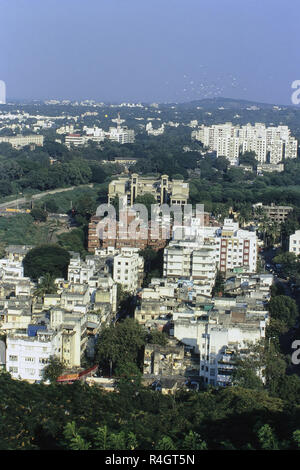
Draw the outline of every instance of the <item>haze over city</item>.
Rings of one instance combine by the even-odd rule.
[[[108,102],[134,101],[151,102],[180,102],[221,96],[279,104],[291,104],[291,83],[299,78],[297,33],[300,5],[294,1],[283,2],[278,0],[253,1],[241,2],[237,0],[218,1],[186,0],[158,1],[145,2],[138,0],[88,0],[84,2],[77,0],[43,0],[30,0],[30,9],[26,0],[1,0],[0,5],[1,30],[2,58],[0,69],[0,78],[7,83],[7,99],[92,99]]]

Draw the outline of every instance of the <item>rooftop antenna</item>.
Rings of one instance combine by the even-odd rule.
[[[118,111],[118,117],[116,119],[112,119],[112,121],[117,123],[117,129],[119,130],[121,129],[121,125],[124,121],[125,123],[125,120],[120,119],[120,114]]]

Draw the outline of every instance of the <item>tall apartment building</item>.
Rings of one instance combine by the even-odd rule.
[[[87,313],[86,304],[81,306],[80,305],[74,306],[69,305],[70,309],[69,311],[59,306],[52,308],[50,312],[50,328],[56,331],[60,336],[60,345],[57,355],[61,362],[63,362],[67,368],[80,367],[82,357],[86,348],[88,338],[87,335]],[[76,299],[72,299],[73,303]]]
[[[125,247],[121,249],[121,254],[114,256],[113,271],[113,278],[115,282],[121,284],[125,290],[130,292],[134,292],[141,286],[143,278],[144,263],[144,259],[139,254],[138,248],[125,248]]]
[[[0,104],[6,104],[6,85],[4,81],[2,80],[0,80]]]
[[[164,277],[170,280],[188,279],[193,280],[195,284],[199,285],[201,294],[206,295],[210,295],[214,284],[217,270],[216,253],[214,245],[208,244],[204,244],[202,245],[196,242],[178,241],[172,241],[164,251]]]
[[[256,153],[257,162],[264,163],[276,164],[287,159],[297,158],[298,141],[290,135],[290,130],[288,126],[268,127],[261,123],[256,123],[253,127],[250,123],[245,126],[235,126],[231,123],[224,123],[226,124],[213,125],[209,127],[203,125],[198,129],[192,132],[192,137],[200,141],[209,149],[216,152],[218,157],[223,156],[227,158],[233,166],[237,164],[240,153],[247,151],[252,151]]]
[[[159,205],[160,204],[166,203],[173,205],[177,204],[182,205],[187,204],[189,193],[189,184],[181,180],[176,180],[170,181],[168,175],[163,175],[159,178],[144,177],[137,174],[132,174],[130,178],[122,177],[117,180],[113,180],[109,185],[108,202],[110,203],[116,197],[121,198],[128,205],[133,205],[137,196],[141,196],[149,193],[153,195]]]
[[[228,270],[233,270],[236,268],[242,267],[249,272],[256,272],[257,258],[257,237],[255,232],[240,229],[238,223],[234,222],[230,219],[225,219],[222,229],[216,232],[216,236],[213,237],[216,249],[216,254],[220,271],[225,272]]]
[[[255,232],[240,229],[238,223],[234,222],[230,219],[225,219],[222,227],[209,227],[201,225],[193,224],[189,227],[183,228],[183,236],[182,240],[175,241],[174,238],[180,227],[174,227],[173,232],[173,239],[165,250],[165,263],[164,272],[166,277],[177,276],[182,272],[181,277],[195,275],[197,271],[205,272],[206,256],[211,264],[214,259],[214,263],[221,272],[232,271],[238,268],[242,268],[248,272],[256,272],[257,254],[257,237]],[[191,258],[191,253],[199,251],[196,258]],[[199,268],[194,268],[192,261],[195,266],[199,258]]]
[[[231,322],[217,325],[207,324],[203,336],[203,341],[201,345],[200,362],[200,376],[204,378],[204,383],[216,386],[226,386],[230,384],[233,371],[235,367],[235,354],[242,350],[246,350],[250,343],[254,344],[265,337],[266,320],[260,317],[248,318],[242,315],[231,313]]]

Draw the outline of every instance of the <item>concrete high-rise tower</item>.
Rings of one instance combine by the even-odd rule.
[[[0,80],[0,104],[6,104],[6,85],[4,81]]]

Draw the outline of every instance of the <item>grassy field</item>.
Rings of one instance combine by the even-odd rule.
[[[93,189],[88,187],[84,188],[78,188],[68,191],[51,195],[48,195],[38,200],[35,204],[46,209],[47,211],[47,202],[54,201],[57,206],[57,213],[67,213],[72,207],[76,206],[77,201],[82,197],[87,196],[92,198],[99,202],[103,202],[102,199],[106,202],[107,198],[107,192],[108,184],[105,184],[99,185],[95,185]]]
[[[44,223],[36,223],[29,214],[19,214],[9,217],[0,217],[0,241],[1,245],[18,244],[39,245],[45,243],[50,243],[55,240],[54,237],[57,231],[61,232],[62,226],[55,221],[48,221]]]

